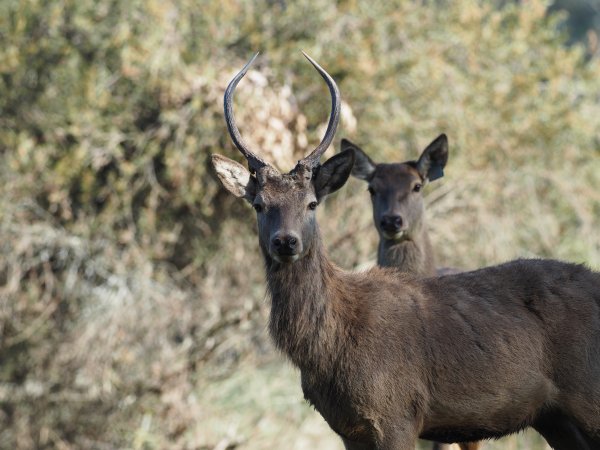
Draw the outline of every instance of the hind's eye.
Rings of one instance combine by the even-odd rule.
[[[419,192],[421,190],[422,186],[422,184],[418,183],[413,187],[413,191],[415,192]]]
[[[262,212],[263,208],[260,204],[257,203],[252,205],[256,212],[258,213]]]
[[[315,201],[308,203],[308,208],[311,210],[315,210],[319,204]]]
[[[368,187],[368,191],[372,197],[373,195],[374,197],[375,193],[374,189],[370,186]]]

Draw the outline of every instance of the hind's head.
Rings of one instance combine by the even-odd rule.
[[[354,150],[356,160],[352,171],[352,175],[367,182],[372,201],[374,222],[381,239],[398,242],[407,239],[411,239],[419,230],[422,225],[424,206],[422,187],[427,183],[443,176],[443,170],[448,160],[448,143],[446,135],[442,134],[425,148],[418,160],[387,164],[373,162],[369,156],[359,147],[344,138],[341,145],[343,151]]]

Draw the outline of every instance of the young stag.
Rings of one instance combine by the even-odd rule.
[[[248,161],[250,172],[237,162],[214,154],[212,161],[222,183],[231,193],[250,202],[256,209],[259,243],[264,259],[271,304],[269,331],[275,343],[300,370],[304,394],[351,450],[413,450],[418,437],[444,442],[465,442],[502,436],[533,425],[557,450],[600,449],[600,275],[581,266],[549,260],[521,260],[468,273],[434,278],[415,278],[391,268],[376,267],[363,273],[346,272],[331,262],[321,241],[315,210],[326,195],[339,189],[349,177],[355,159],[352,151],[341,152],[321,165],[319,158],[332,141],[339,118],[340,104],[339,92],[332,78],[316,63],[308,58],[329,86],[333,109],[323,141],[289,173],[278,172],[244,144],[232,115],[232,94],[252,60],[233,79],[225,92],[225,118],[234,143]]]
[[[380,266],[397,267],[403,271],[419,275],[436,275],[435,258],[425,222],[425,211],[422,190],[424,185],[441,177],[448,158],[448,144],[446,136],[442,134],[425,149],[418,160],[392,164],[376,163],[360,148],[346,139],[342,139],[341,146],[342,151],[352,149],[355,154],[355,163],[352,171],[352,175],[367,182],[372,201],[374,222],[380,238],[377,261]],[[449,270],[443,270],[445,275]]]
[[[446,135],[442,134],[427,146],[417,161],[408,161],[400,163],[376,163],[359,147],[348,140],[342,138],[341,151],[354,150],[355,161],[352,171],[353,176],[367,182],[373,208],[374,223],[380,237],[377,262],[380,266],[393,267],[410,274],[424,276],[458,273],[459,272],[448,268],[436,270],[434,254],[425,222],[425,211],[422,189],[424,185],[443,176],[443,171],[448,159],[448,143]],[[461,450],[476,450],[480,448],[479,443],[459,443]],[[432,450],[450,450],[450,445],[435,443]]]

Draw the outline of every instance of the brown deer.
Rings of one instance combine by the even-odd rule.
[[[353,176],[367,182],[373,208],[374,223],[380,237],[377,261],[380,266],[397,268],[403,272],[421,276],[430,276],[455,273],[460,271],[447,268],[436,270],[435,259],[425,221],[425,208],[422,188],[428,183],[442,177],[448,158],[448,141],[446,135],[442,134],[429,144],[421,154],[418,160],[399,163],[375,163],[360,147],[345,139],[341,140],[341,151],[352,150],[355,155],[355,162],[352,171]],[[459,443],[461,450],[476,450],[480,448],[479,443]],[[432,450],[450,450],[450,445],[435,443]]]
[[[316,209],[326,196],[343,186],[351,172],[355,153],[345,150],[320,165],[319,159],[333,139],[340,113],[340,95],[334,80],[315,62],[307,57],[328,85],[332,98],[332,111],[323,141],[289,173],[280,173],[247,147],[241,138],[232,113],[232,94],[254,58],[232,79],[225,93],[225,117],[233,142],[248,161],[250,170],[230,159],[215,154],[211,158],[217,174],[227,190],[252,204],[257,215],[259,245],[264,258],[268,291],[271,302],[269,330],[274,342],[300,370],[303,393],[350,450],[414,450],[417,437],[442,442],[466,442],[504,436],[532,425],[556,450],[600,449],[600,275],[582,266],[550,260],[520,260],[463,274],[419,279],[392,268],[375,267],[365,272],[348,272],[335,265],[327,256],[316,221]]]
[[[352,171],[352,175],[367,182],[372,201],[374,222],[380,238],[377,261],[380,266],[397,267],[407,272],[419,275],[436,275],[435,257],[426,226],[424,202],[422,192],[424,185],[441,177],[448,158],[448,143],[447,138],[443,133],[425,149],[418,160],[392,164],[376,163],[359,147],[346,139],[341,140],[341,151],[352,149],[355,154],[355,163]]]

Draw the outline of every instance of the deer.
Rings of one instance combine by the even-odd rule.
[[[375,163],[360,147],[346,139],[341,139],[341,150],[353,149],[355,156],[355,163],[351,175],[367,182],[373,208],[374,223],[380,238],[377,255],[377,263],[381,266],[398,267],[404,271],[425,276],[430,275],[456,273],[457,270],[446,268],[436,270],[435,257],[425,221],[425,209],[422,189],[427,184],[442,177],[444,168],[448,159],[448,140],[446,134],[441,134],[423,150],[418,160],[399,163]]]
[[[317,222],[317,210],[326,197],[343,187],[349,177],[356,158],[352,150],[341,152],[321,163],[320,158],[333,140],[340,117],[340,92],[334,80],[316,61],[304,54],[327,84],[331,98],[331,112],[323,140],[289,172],[281,173],[244,142],[233,116],[232,98],[236,87],[258,55],[256,54],[228,84],[224,97],[225,121],[232,140],[249,167],[216,153],[211,156],[212,165],[225,190],[246,201],[255,209],[259,248],[264,263],[270,307],[268,329],[275,346],[299,369],[304,398],[316,409],[349,450],[414,450],[417,438],[443,442],[468,442],[501,437],[532,426],[557,450],[600,449],[600,274],[580,265],[548,259],[521,259],[469,272],[438,277],[418,277],[390,268],[376,266],[361,272],[348,271],[336,265],[328,256]]]
[[[380,238],[377,255],[377,265],[385,267],[394,267],[404,272],[422,276],[431,276],[458,273],[458,270],[449,268],[436,269],[434,253],[425,222],[425,212],[423,192],[425,185],[442,177],[448,160],[448,137],[442,133],[422,151],[418,159],[397,163],[375,163],[362,148],[346,139],[341,139],[341,151],[354,150],[355,162],[350,175],[368,183],[368,190],[372,203],[374,223]],[[478,450],[481,446],[475,442],[458,444],[461,450]],[[451,446],[435,442],[432,450],[450,450]]]

